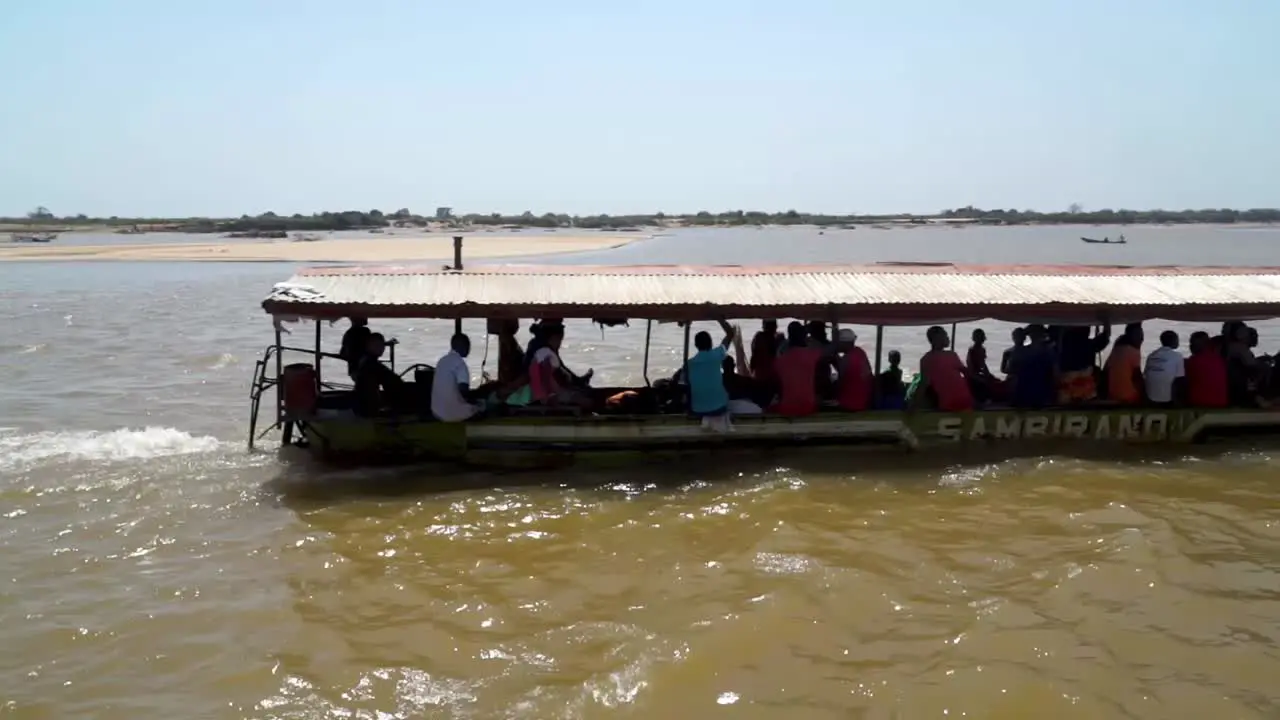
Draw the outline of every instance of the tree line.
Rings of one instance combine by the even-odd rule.
[[[900,223],[961,222],[992,225],[1065,224],[1125,225],[1138,224],[1220,224],[1280,222],[1280,208],[1155,210],[1104,209],[1087,211],[1075,204],[1061,213],[1010,209],[983,209],[970,206],[945,210],[936,214],[816,214],[795,211],[773,212],[739,210],[685,214],[572,215],[560,213],[506,215],[501,213],[454,215],[448,212],[424,216],[404,208],[388,214],[376,209],[284,215],[268,212],[234,218],[89,217],[85,215],[57,216],[43,206],[20,218],[0,218],[0,223],[58,227],[101,226],[202,233],[245,232],[307,232],[373,229],[389,227],[426,227],[431,224],[460,229],[475,226],[604,229],[618,230],[659,226],[721,227],[780,225],[807,225],[847,227],[870,224]]]

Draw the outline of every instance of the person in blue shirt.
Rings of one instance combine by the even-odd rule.
[[[690,394],[691,409],[694,414],[702,416],[715,416],[725,414],[730,399],[725,387],[722,368],[723,362],[727,355],[727,349],[733,341],[734,330],[724,319],[718,322],[725,334],[720,344],[713,347],[712,335],[702,330],[695,335],[694,344],[698,352],[687,361],[687,376]]]

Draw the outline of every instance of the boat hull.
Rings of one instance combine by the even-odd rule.
[[[803,447],[932,449],[981,446],[1017,452],[1037,443],[1132,444],[1154,445],[1198,442],[1216,436],[1280,433],[1280,413],[1271,410],[1109,409],[1058,409],[1042,411],[989,410],[961,413],[879,411],[858,413],[823,413],[803,418],[772,416],[735,416],[732,431],[723,433],[705,429],[698,420],[679,416],[507,417],[468,423],[444,423],[411,419],[310,418],[299,423],[312,454],[325,461],[362,464],[443,461],[482,467],[520,469],[551,468],[572,465],[610,466],[652,462],[664,456]]]

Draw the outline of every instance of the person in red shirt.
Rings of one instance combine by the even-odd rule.
[[[1199,331],[1192,334],[1190,338],[1191,355],[1185,360],[1185,372],[1189,404],[1194,407],[1222,408],[1227,406],[1229,397],[1228,390],[1227,365],[1222,353],[1217,350],[1206,332]]]
[[[926,336],[931,348],[920,360],[920,371],[922,376],[921,391],[914,400],[919,403],[919,395],[928,395],[930,390],[936,399],[938,411],[954,412],[974,409],[974,402],[965,366],[956,353],[948,349],[950,343],[947,332],[941,326],[933,326],[928,329]]]
[[[819,409],[816,391],[816,377],[817,367],[823,355],[822,349],[808,345],[808,333],[800,322],[792,322],[788,327],[786,349],[777,357],[774,368],[779,386],[779,398],[770,411],[787,416],[801,416],[813,414]]]
[[[873,378],[873,372],[868,358],[864,350],[856,345],[857,335],[850,329],[840,329],[838,335],[836,344],[841,356],[838,361],[837,402],[840,408],[847,411],[860,411],[868,409],[871,405]]]

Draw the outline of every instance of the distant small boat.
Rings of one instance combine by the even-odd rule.
[[[54,232],[38,232],[34,233],[11,233],[10,238],[11,242],[20,243],[28,242],[35,243],[46,243],[50,242],[57,237],[58,233]]]
[[[1085,243],[1094,244],[1127,244],[1127,241],[1122,234],[1117,240],[1111,240],[1108,236],[1101,239],[1082,237],[1079,239]]]

